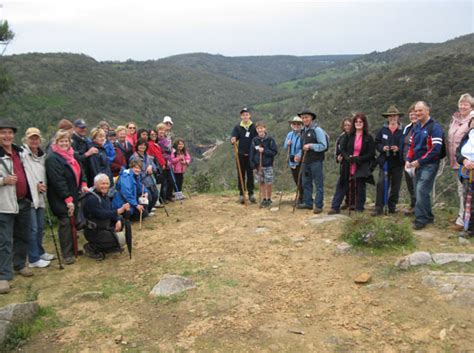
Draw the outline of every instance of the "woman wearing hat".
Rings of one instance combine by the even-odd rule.
[[[301,118],[296,116],[291,120],[289,122],[292,130],[287,135],[284,144],[284,148],[287,152],[287,162],[292,174],[294,181],[297,186],[299,185],[298,195],[299,195],[298,203],[302,203],[303,198],[303,194],[302,183],[298,183],[298,178],[300,170],[300,162],[296,162],[295,159],[296,156],[301,157],[302,150],[301,141],[301,129],[303,122]]]
[[[41,148],[42,137],[39,129],[32,127],[27,129],[23,140],[24,144],[22,153],[23,163],[32,198],[31,217],[31,229],[28,254],[29,267],[36,268],[43,268],[49,266],[50,261],[54,259],[54,255],[46,253],[42,245],[45,220],[45,213],[46,201],[45,197],[46,191],[46,176],[45,163],[46,155]]]
[[[474,106],[474,99],[470,94],[466,93],[461,96],[458,102],[458,111],[453,114],[449,127],[448,136],[448,144],[447,144],[450,163],[451,168],[457,173],[459,169],[459,165],[456,159],[456,151],[460,144],[463,138],[469,130],[469,122],[471,119]],[[458,216],[455,222],[455,227],[459,230],[461,230],[463,226],[464,210],[464,189],[463,185],[457,177],[457,187],[460,206],[459,209]]]
[[[403,113],[400,113],[396,106],[392,105],[381,115],[387,119],[384,125],[378,132],[375,138],[375,147],[379,154],[377,158],[377,163],[379,166],[379,175],[377,184],[375,209],[372,215],[375,216],[383,214],[384,207],[388,207],[388,213],[395,213],[399,197],[399,193],[404,169],[403,160],[400,150],[403,142],[403,131],[399,120]]]

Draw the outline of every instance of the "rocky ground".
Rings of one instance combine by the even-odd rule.
[[[291,196],[284,197],[280,211],[237,205],[235,195],[199,195],[182,203],[176,202],[169,206],[170,218],[160,209],[154,218],[146,220],[141,231],[134,227],[134,253],[131,261],[125,253],[111,256],[101,263],[84,257],[61,272],[56,266],[36,271],[33,279],[15,278],[11,295],[0,296],[0,306],[23,300],[26,292],[39,291],[39,304],[55,313],[53,318],[46,318],[44,328],[30,338],[22,350],[28,352],[322,352],[445,352],[471,351],[474,346],[474,266],[472,262],[440,264],[434,262],[401,270],[394,265],[396,260],[415,251],[426,251],[430,253],[473,253],[473,243],[459,244],[456,238],[447,237],[452,233],[439,223],[416,233],[417,249],[380,254],[338,248],[344,216],[315,215],[308,211],[291,212]],[[169,297],[150,297],[149,292],[165,274],[181,275],[192,280],[197,288]],[[364,272],[372,277],[368,283],[355,284],[354,280]]]

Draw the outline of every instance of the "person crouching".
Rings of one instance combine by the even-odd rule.
[[[122,219],[121,215],[130,210],[130,204],[126,203],[116,210],[112,208],[112,204],[108,195],[110,184],[109,178],[105,173],[100,173],[94,177],[94,187],[85,195],[86,199],[84,207],[84,215],[86,219],[86,226],[84,232],[85,237],[88,243],[84,244],[84,252],[91,258],[100,260],[104,259],[106,253],[110,253],[117,252],[122,250],[118,237],[116,233],[122,231]]]

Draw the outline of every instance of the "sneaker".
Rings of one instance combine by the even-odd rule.
[[[155,216],[155,212],[149,212],[148,215],[148,217],[152,217]]]
[[[244,204],[245,202],[244,198],[241,194],[239,197],[239,200],[240,204]]]
[[[260,204],[260,207],[263,208],[267,206],[266,201],[267,200],[263,199]]]
[[[310,205],[307,205],[303,203],[299,203],[301,204],[297,204],[296,208],[299,209],[306,209],[311,210],[314,208]]]
[[[313,212],[314,214],[318,214],[322,213],[323,209],[322,211],[322,208],[316,207],[315,206]]]
[[[35,262],[27,264],[29,268],[44,268],[49,266],[50,265],[50,261],[45,260],[41,259]]]
[[[54,260],[56,258],[55,255],[47,253],[45,253],[40,256],[40,258],[41,260],[50,261]]]
[[[254,195],[252,193],[249,197],[250,202],[255,204],[257,201]]]
[[[18,274],[24,277],[30,277],[34,275],[32,271],[27,267],[26,266],[19,270],[14,271]]]
[[[270,207],[272,205],[272,201],[273,200],[269,199],[267,201],[267,207]]]
[[[71,265],[75,263],[75,258],[72,256],[67,256],[69,257],[64,257],[63,259],[63,263],[67,265]]]
[[[9,283],[7,280],[0,280],[0,294],[6,294],[10,292],[10,288]]]
[[[340,210],[332,209],[332,208],[328,211],[328,215],[340,214]],[[342,207],[341,208],[342,210]]]

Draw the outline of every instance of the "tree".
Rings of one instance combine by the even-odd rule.
[[[0,45],[3,46],[0,56],[2,56],[11,40],[14,38],[14,33],[10,29],[8,21],[0,21]],[[4,93],[8,89],[9,85],[9,79],[4,69],[0,66],[0,95]]]

